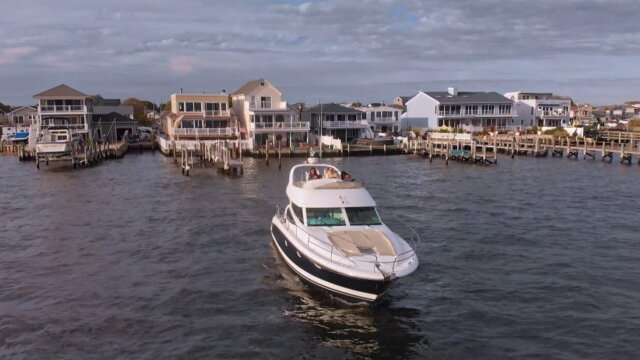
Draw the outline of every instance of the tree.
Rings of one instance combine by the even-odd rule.
[[[0,102],[0,110],[1,110],[6,113],[10,112],[11,110],[11,106],[3,104],[4,103]]]
[[[152,120],[147,117],[147,110],[153,109],[153,103],[133,97],[125,99],[122,103],[126,105],[132,105],[134,110],[134,118],[139,124],[144,125],[152,125]]]

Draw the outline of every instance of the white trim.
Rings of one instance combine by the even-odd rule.
[[[289,266],[300,276],[313,283],[326,289],[347,295],[369,301],[374,301],[380,296],[354,290],[340,286],[334,284],[323,280],[308,273],[299,267],[289,259],[279,245],[273,234],[272,230],[272,238],[281,255]]]

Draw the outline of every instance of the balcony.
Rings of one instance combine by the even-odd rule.
[[[267,122],[263,123],[259,122],[257,123],[251,123],[251,130],[254,132],[270,132],[268,133],[277,132],[303,131],[310,131],[310,122]]]
[[[175,128],[172,132],[174,136],[185,136],[208,137],[229,137],[236,136],[237,132],[235,128]]]
[[[367,120],[357,120],[335,121],[328,121],[326,120],[322,122],[323,127],[329,129],[336,129],[359,128],[365,128],[370,126]]]
[[[39,113],[87,113],[87,107],[83,105],[39,105]]]
[[[482,111],[467,113],[462,113],[439,111],[437,114],[438,117],[453,118],[479,118],[488,117],[486,118],[493,117],[514,117],[518,115],[515,111],[507,112],[495,110],[496,111]]]
[[[230,110],[205,110],[204,115],[207,116],[215,116],[226,117],[230,117]]]
[[[376,117],[370,121],[370,124],[386,124],[397,123],[398,121],[396,118],[392,117]]]
[[[556,119],[569,117],[571,115],[567,112],[561,111],[545,111],[543,112],[539,112],[539,116],[542,118]]]

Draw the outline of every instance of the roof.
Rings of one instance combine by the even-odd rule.
[[[414,97],[412,96],[401,96],[397,97],[400,98],[403,104],[407,104],[405,103],[410,100],[410,99]]]
[[[306,113],[320,113],[321,111],[324,113],[360,113],[363,112],[357,109],[343,106],[338,104],[332,103],[322,104],[309,108],[304,111]]]
[[[250,81],[241,86],[240,88],[230,95],[248,94],[247,93],[254,89],[258,86],[264,83],[269,83],[264,78],[260,78],[260,79]]]
[[[77,90],[72,88],[65,84],[62,84],[35,95],[34,94],[34,98],[45,97],[87,97],[89,96]]]
[[[114,121],[117,123],[135,122],[137,121],[121,114],[114,112],[112,112],[108,114],[94,114],[92,118],[92,123],[95,124],[99,122],[110,123]]]
[[[7,114],[9,115],[14,114],[27,109],[32,111],[37,112],[37,108],[33,106],[23,106],[16,108]]]
[[[97,106],[116,106],[121,105],[121,100],[119,99],[106,99],[102,98],[104,99],[94,99],[92,103],[93,103],[94,107]]]
[[[129,115],[134,114],[134,109],[133,105],[125,105],[109,106],[102,105],[98,106],[93,106],[93,112],[94,116],[102,114],[108,114],[113,112],[124,115]]]
[[[467,104],[471,103],[480,104],[513,104],[513,101],[496,92],[460,92],[455,96],[449,94],[448,92],[444,91],[439,92],[429,91],[430,92],[423,92],[437,101],[441,104]]]

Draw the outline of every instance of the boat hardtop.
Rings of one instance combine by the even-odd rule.
[[[334,166],[325,164],[301,164],[293,167],[290,173],[289,183],[287,187],[287,196],[299,206],[306,207],[329,207],[333,206],[340,207],[375,207],[376,203],[364,187],[361,182],[341,179],[343,172]],[[310,177],[310,172],[313,167],[322,178],[314,179]],[[335,177],[329,177],[329,169],[333,170]]]

